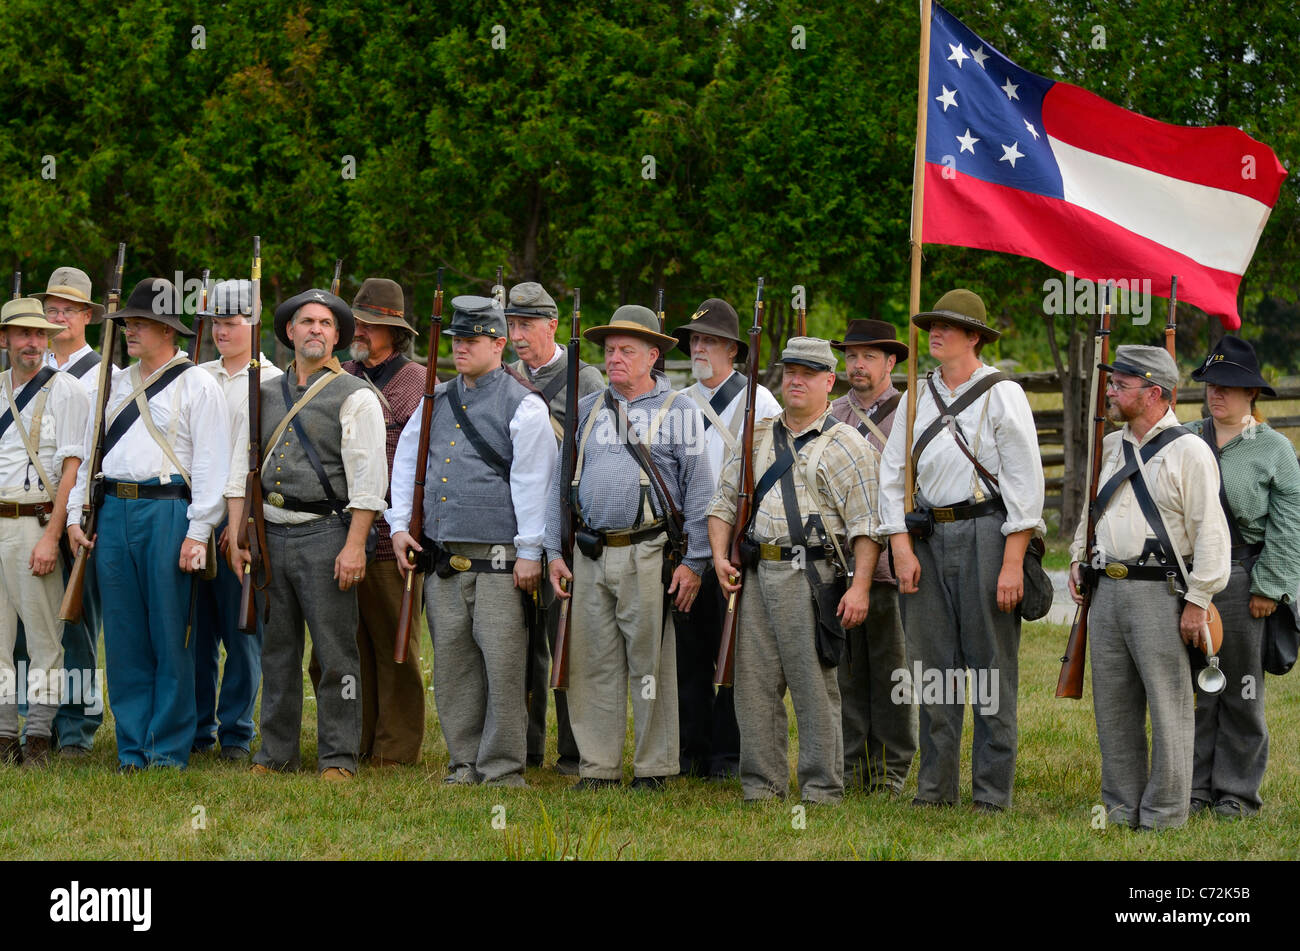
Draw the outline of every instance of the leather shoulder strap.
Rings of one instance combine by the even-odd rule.
[[[957,416],[988,390],[998,383],[1010,379],[1007,375],[999,371],[986,375],[974,383],[970,389],[950,405],[945,405],[939,397],[931,379],[933,371],[926,378],[931,381],[930,390],[939,414],[927,427],[916,441],[911,452],[914,471],[923,451],[944,426],[948,418],[955,420]]]

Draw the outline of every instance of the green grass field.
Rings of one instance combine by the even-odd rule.
[[[89,761],[55,764],[43,773],[0,769],[0,858],[9,859],[714,859],[1260,859],[1300,857],[1300,675],[1267,679],[1268,717],[1273,741],[1261,815],[1233,825],[1202,814],[1182,828],[1153,835],[1094,826],[1094,807],[1099,804],[1100,768],[1090,696],[1068,702],[1052,697],[1066,630],[1040,623],[1026,625],[1021,651],[1020,738],[1015,807],[1001,816],[977,816],[969,806],[969,761],[963,762],[964,803],[951,811],[920,810],[910,806],[916,775],[898,800],[851,792],[839,807],[798,807],[797,801],[745,806],[737,780],[718,785],[676,778],[662,794],[618,790],[578,794],[565,788],[574,781],[544,769],[528,771],[529,789],[443,787],[441,780],[447,758],[430,698],[423,763],[418,767],[363,771],[349,786],[327,786],[314,777],[315,703],[307,702],[303,774],[260,778],[210,757],[194,758],[189,769],[118,777],[110,715]],[[791,774],[798,742],[791,718]],[[553,726],[548,762],[554,759]]]

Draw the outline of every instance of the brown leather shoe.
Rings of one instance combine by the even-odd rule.
[[[29,736],[23,752],[22,764],[23,768],[36,769],[42,768],[48,765],[50,752],[50,742],[48,737]]]
[[[249,771],[251,774],[261,776],[274,774],[276,771],[262,764],[259,763],[252,766]]]
[[[328,782],[346,782],[351,780],[355,777],[355,773],[347,769],[336,767],[332,767],[324,770],[320,773],[321,780]]]
[[[0,739],[0,765],[11,764],[18,767],[22,762],[22,750],[21,741],[16,737],[5,737]]]

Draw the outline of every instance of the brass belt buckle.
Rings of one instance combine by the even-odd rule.
[[[470,569],[472,565],[471,559],[462,555],[454,554],[450,556],[449,562],[452,568],[459,572],[462,572]]]
[[[120,499],[139,499],[138,484],[130,483],[118,482],[116,486],[116,496]]]
[[[933,518],[937,522],[949,523],[956,521],[953,507],[945,507],[943,508],[936,508],[932,509]]]
[[[781,546],[768,543],[760,543],[759,548],[761,560],[773,561],[777,561],[781,560]]]
[[[1126,578],[1129,573],[1129,569],[1127,565],[1119,562],[1109,562],[1105,568],[1105,572],[1108,577],[1118,580]]]
[[[0,503],[0,517],[7,518],[17,518],[19,514],[19,503]]]
[[[273,491],[265,497],[265,501],[274,507],[280,508],[283,507],[285,499],[282,494],[276,491]]]

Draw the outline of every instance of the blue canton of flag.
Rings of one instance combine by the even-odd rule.
[[[959,174],[1056,198],[1063,197],[1062,177],[1043,129],[1042,110],[1044,97],[1054,83],[1019,67],[935,3],[931,28],[926,161],[955,168]]]

